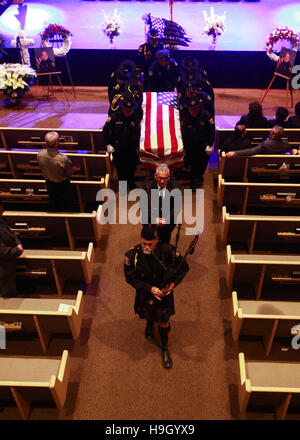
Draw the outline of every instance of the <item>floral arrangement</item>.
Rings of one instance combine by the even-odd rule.
[[[69,51],[71,47],[71,39],[72,35],[70,31],[64,27],[60,25],[56,24],[51,24],[40,34],[43,47],[51,47],[50,40],[55,38],[56,36],[63,40],[62,46],[58,47],[53,47],[53,51],[55,56],[65,56]]]
[[[113,44],[113,41],[115,37],[120,35],[122,33],[123,23],[121,19],[121,16],[118,14],[117,9],[114,9],[113,17],[106,14],[104,10],[102,10],[104,17],[105,21],[101,26],[104,34],[110,39],[110,43]]]
[[[226,10],[222,16],[219,16],[214,13],[214,8],[212,7],[210,8],[211,12],[211,14],[209,17],[206,12],[207,11],[203,11],[204,18],[206,23],[205,29],[204,29],[203,33],[213,37],[215,39],[219,36],[223,34],[225,28]]]
[[[280,40],[287,40],[291,43],[293,50],[298,50],[299,44],[299,38],[297,34],[296,34],[291,30],[286,27],[284,28],[277,28],[271,33],[270,33],[268,38],[266,42],[266,48],[267,54],[271,60],[278,62],[279,56],[277,55],[273,52],[273,48],[274,44]]]
[[[13,102],[21,98],[26,91],[28,91],[33,84],[36,76],[36,71],[27,65],[25,64],[0,64],[0,88],[4,94],[9,96],[9,97]]]
[[[11,41],[11,45],[14,47],[18,47],[20,51],[21,59],[22,64],[26,64],[30,67],[31,66],[30,61],[30,57],[28,47],[34,45],[34,39],[28,38],[26,36],[24,31],[20,30],[13,40]]]

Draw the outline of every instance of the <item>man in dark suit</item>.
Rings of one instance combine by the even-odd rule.
[[[22,245],[20,241],[16,235],[12,232],[10,228],[6,222],[2,217],[3,211],[3,207],[1,199],[0,202],[0,293],[2,297],[7,297],[7,298],[16,296],[16,259],[22,254],[24,250]]]
[[[258,145],[254,147],[246,149],[234,151],[229,151],[226,155],[226,157],[241,156],[249,156],[259,154],[269,155],[280,154],[284,154],[291,151],[292,154],[298,154],[296,149],[292,149],[287,141],[282,139],[284,134],[284,130],[281,126],[276,126],[271,129],[269,139],[262,142]]]
[[[174,197],[169,197],[169,192],[176,189],[180,192],[180,186],[175,181],[170,179],[170,169],[165,165],[159,165],[156,169],[154,178],[147,179],[144,185],[144,189],[147,191],[149,204],[150,207],[155,192],[158,191],[159,207],[157,211],[153,205],[149,210],[147,219],[143,219],[143,223],[151,223],[151,213],[152,215],[152,219],[155,219],[155,224],[158,229],[160,241],[164,243],[170,243],[171,235],[175,227],[175,222],[178,212],[175,213]],[[164,217],[164,206],[168,212],[167,217]]]

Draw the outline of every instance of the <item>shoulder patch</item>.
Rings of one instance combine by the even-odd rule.
[[[124,264],[127,266],[130,266],[130,261],[129,257],[125,256]]]

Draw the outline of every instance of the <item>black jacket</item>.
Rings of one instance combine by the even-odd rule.
[[[21,243],[17,236],[13,233],[8,225],[4,219],[0,218],[0,278],[4,278],[14,273],[16,269],[16,259],[20,256],[22,252],[17,246]]]
[[[268,128],[268,122],[267,118],[263,116],[259,118],[255,118],[255,119],[249,115],[245,115],[240,118],[236,125],[244,125],[248,128]]]
[[[294,115],[296,116],[293,116],[289,117],[287,126],[289,127],[287,128],[300,128],[300,116]]]
[[[292,147],[290,147],[287,141],[281,140],[282,141],[271,139],[267,139],[256,146],[248,149],[240,150],[236,151],[235,154],[237,156],[247,156],[259,154],[266,155],[271,154],[269,155],[284,154],[288,152],[291,151]]]
[[[157,60],[150,66],[149,71],[149,91],[154,92],[161,92],[174,91],[175,88],[179,89],[182,81],[181,77],[181,73],[180,69],[175,61],[171,59],[166,67],[161,66]]]
[[[183,110],[180,115],[181,121],[181,130],[183,142],[185,149],[196,148],[205,148],[207,145],[212,146],[215,138],[215,125],[214,120],[211,116],[208,111],[201,111],[197,117],[193,117],[189,114],[188,110]]]
[[[174,306],[173,292],[163,297],[161,301],[157,300],[151,293],[151,288],[154,286],[160,288],[165,287],[166,272],[153,255],[144,255],[140,244],[126,251],[124,266],[124,272],[126,280],[136,291],[134,306],[135,313],[139,314],[140,318],[151,319],[161,322],[167,322],[170,316],[175,313]],[[178,269],[171,272],[172,276],[168,278],[168,284],[174,281],[175,287],[182,281],[189,269],[188,265],[184,259],[176,251],[174,246],[163,243],[158,243],[154,251],[161,262],[169,268],[172,266]]]
[[[155,178],[150,178],[145,181],[143,188],[147,191],[148,197],[149,206],[148,211],[148,218],[143,218],[142,221],[144,224],[151,223],[151,212],[153,218],[164,218],[161,205],[157,210],[152,205],[152,211],[150,210],[151,196],[151,190],[158,190],[158,186]],[[177,212],[175,213],[174,199],[170,196],[170,218],[166,221],[170,220],[168,224],[174,229],[175,223],[175,217],[177,217]],[[166,187],[169,192],[176,188],[180,190],[180,185],[174,180],[170,179]]]
[[[220,150],[226,152],[252,148],[253,147],[250,140],[246,138],[236,138],[232,137],[225,140]]]
[[[138,149],[139,145],[140,132],[140,128],[141,114],[135,111],[132,116],[128,117],[124,116],[121,110],[112,114],[107,120],[103,128],[104,139],[107,146],[109,144],[113,146],[115,150],[115,154],[123,154],[127,151],[132,151]]]

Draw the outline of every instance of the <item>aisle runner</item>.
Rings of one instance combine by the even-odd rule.
[[[141,165],[147,168],[156,168],[156,166],[163,163],[167,165],[172,169],[183,166],[183,158],[184,152],[180,126],[180,121],[177,97],[177,92],[164,92],[160,93],[152,92],[147,92],[143,94],[143,117],[141,127],[140,152],[139,150]]]

